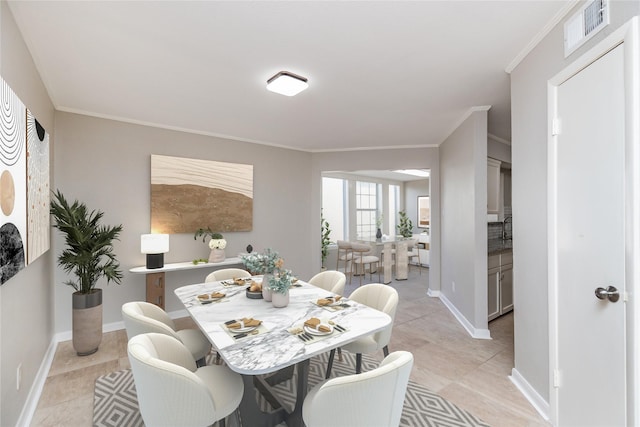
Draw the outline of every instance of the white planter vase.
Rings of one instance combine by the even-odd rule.
[[[209,259],[209,263],[218,263],[224,261],[226,257],[225,252],[223,249],[212,249],[210,253]]]
[[[286,293],[282,293],[274,292],[272,294],[272,305],[277,308],[279,308],[286,307],[289,303],[289,292],[287,289]]]

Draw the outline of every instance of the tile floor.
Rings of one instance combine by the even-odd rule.
[[[471,338],[440,300],[426,296],[428,276],[426,268],[420,276],[417,268],[411,268],[408,281],[392,281],[391,285],[399,291],[400,301],[396,316],[390,350],[402,349],[411,351],[416,357],[411,379],[424,385],[462,408],[471,412],[493,426],[549,426],[508,379],[513,365],[513,317],[511,313],[489,323],[493,340],[476,340]],[[61,426],[82,427],[92,425],[94,383],[96,378],[109,372],[129,368],[129,363],[126,354],[126,333],[122,330],[104,334],[99,352],[89,356],[77,357],[69,341],[59,344],[31,425],[39,427]],[[179,328],[194,326],[189,318],[175,320]],[[355,279],[353,284],[346,287],[345,294],[350,294],[358,285]]]

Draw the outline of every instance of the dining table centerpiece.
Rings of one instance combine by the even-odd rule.
[[[268,283],[271,293],[272,302],[273,306],[278,308],[285,307],[289,304],[289,291],[295,279],[294,278],[291,270],[279,268],[270,278]]]
[[[210,263],[218,263],[224,261],[226,257],[225,250],[227,243],[222,234],[213,231],[208,227],[207,229],[201,228],[196,231],[194,235],[194,240],[200,237],[202,237],[203,242],[205,242],[207,237],[211,238],[210,239],[208,245],[211,250],[208,261]]]
[[[280,256],[278,252],[270,248],[266,248],[262,253],[256,252],[243,255],[240,257],[246,270],[250,272],[253,275],[262,275],[262,293],[264,301],[271,301],[272,295],[269,284],[271,278],[275,271],[281,269],[284,264],[284,260]]]

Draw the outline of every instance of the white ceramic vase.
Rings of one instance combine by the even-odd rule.
[[[209,259],[209,263],[218,263],[224,261],[226,257],[225,252],[223,249],[212,249],[210,253]]]
[[[286,307],[289,303],[289,290],[287,290],[286,293],[272,292],[272,305],[277,308],[279,308]]]
[[[262,295],[264,300],[268,302],[272,302],[272,296],[273,294],[270,287],[269,286],[269,280],[271,276],[270,274],[265,274],[263,275],[262,284]]]

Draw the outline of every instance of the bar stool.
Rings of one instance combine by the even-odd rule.
[[[420,251],[418,245],[418,241],[417,239],[413,239],[408,242],[408,253],[407,253],[409,261],[412,261],[412,259],[417,257],[419,272],[421,276],[421,274],[422,266],[420,258]]]
[[[374,263],[378,273],[378,281],[380,281],[379,259],[376,255],[365,254],[367,253],[371,253],[371,246],[367,244],[355,243],[351,243],[351,249],[353,254],[352,269],[351,277],[353,276],[353,268],[356,267],[356,274],[358,271],[358,266],[361,266],[362,270],[362,274],[360,277],[360,285],[362,285],[362,278],[366,272],[365,266],[369,264],[370,280],[372,276],[372,270]],[[351,278],[350,279],[351,284]]]

